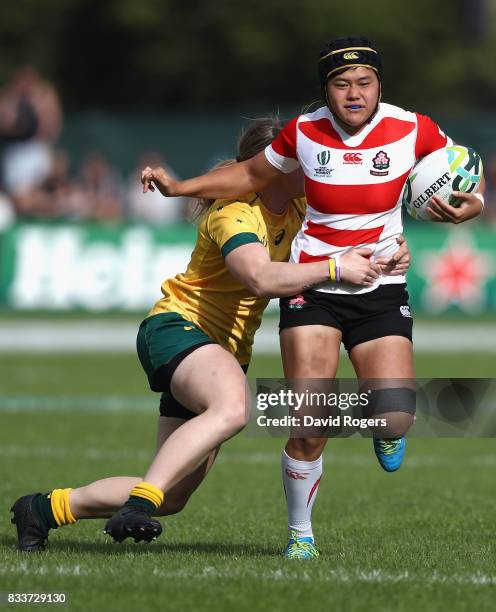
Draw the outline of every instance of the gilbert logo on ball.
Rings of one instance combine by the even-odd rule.
[[[444,147],[430,154],[419,161],[412,170],[406,182],[402,195],[402,201],[407,211],[413,218],[424,221],[433,221],[426,209],[430,204],[432,196],[437,195],[455,207],[459,205],[459,200],[451,195],[453,191],[471,192],[475,190],[480,182],[482,174],[482,162],[478,153],[470,148],[458,145]]]

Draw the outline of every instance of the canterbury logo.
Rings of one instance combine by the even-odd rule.
[[[285,471],[288,477],[292,478],[296,480],[304,480],[308,478],[309,473],[303,473],[290,470],[286,468]]]
[[[344,163],[349,164],[361,164],[362,162],[361,154],[359,153],[346,153],[343,155],[343,159]]]
[[[343,59],[348,60],[355,60],[359,58],[359,56],[358,52],[354,51],[350,51],[343,54]]]
[[[317,159],[320,165],[323,166],[327,165],[329,163],[331,154],[329,150],[325,150],[321,152],[317,155]]]

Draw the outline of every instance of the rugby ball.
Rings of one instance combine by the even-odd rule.
[[[461,201],[452,195],[453,191],[471,192],[476,189],[480,182],[482,174],[482,162],[478,153],[471,148],[457,145],[442,148],[421,159],[413,168],[406,182],[402,195],[402,202],[410,216],[418,220],[427,221],[433,220],[426,210],[433,195],[439,196],[453,206],[457,207]]]

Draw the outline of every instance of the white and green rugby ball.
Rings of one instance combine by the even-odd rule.
[[[421,159],[413,168],[406,182],[402,196],[402,202],[410,216],[418,220],[427,221],[433,220],[426,210],[431,201],[431,197],[435,195],[440,197],[453,206],[458,206],[460,201],[452,195],[453,191],[471,192],[475,190],[480,182],[482,174],[482,162],[478,153],[471,148],[457,145],[442,148]]]

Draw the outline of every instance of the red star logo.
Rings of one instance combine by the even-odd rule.
[[[421,264],[427,283],[423,296],[423,300],[428,308],[439,312],[446,309],[451,305],[456,305],[461,309],[467,312],[478,312],[484,307],[486,298],[485,284],[493,269],[491,255],[478,250],[470,233],[458,230],[451,232],[443,248],[439,251],[428,251],[424,253]]]

